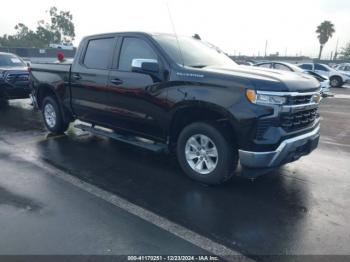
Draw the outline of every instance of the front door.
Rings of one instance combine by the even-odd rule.
[[[164,129],[162,124],[164,120],[166,108],[166,93],[162,86],[162,78],[154,75],[134,72],[132,70],[132,61],[135,59],[151,59],[161,64],[160,60],[155,50],[150,43],[146,39],[135,37],[124,37],[120,44],[121,44],[119,55],[114,59],[117,59],[116,68],[110,71],[108,85],[108,92],[106,102],[110,109],[110,116],[115,128],[127,130],[146,137],[164,140]]]

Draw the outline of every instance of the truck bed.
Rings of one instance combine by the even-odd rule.
[[[69,73],[72,64],[70,63],[59,63],[61,64],[55,63],[35,63],[31,64],[32,71],[38,71],[51,72],[49,71],[56,72],[64,72]]]

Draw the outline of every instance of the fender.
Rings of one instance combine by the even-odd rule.
[[[70,122],[73,119],[71,111],[64,105],[63,100],[64,96],[65,96],[64,92],[59,92],[60,89],[56,88],[51,85],[46,84],[42,84],[38,86],[38,87],[34,89],[35,91],[34,95],[38,109],[42,109],[42,102],[45,96],[49,95],[49,94],[54,96],[60,108],[64,121]]]

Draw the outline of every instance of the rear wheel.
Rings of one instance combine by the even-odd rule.
[[[42,112],[46,128],[52,133],[55,134],[61,134],[65,132],[68,128],[69,124],[64,121],[62,113],[56,99],[50,96],[44,98],[42,105]]]
[[[332,77],[331,76],[330,83],[331,87],[341,87],[343,84],[342,79],[340,77],[336,76]]]
[[[238,159],[238,155],[237,150],[224,131],[219,126],[214,123],[198,122],[185,127],[178,138],[177,149],[177,155],[180,166],[189,177],[195,180],[208,184],[219,184],[231,178],[237,165]]]

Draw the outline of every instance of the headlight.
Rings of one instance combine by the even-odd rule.
[[[313,95],[312,98],[312,102],[317,103],[318,104],[321,100],[322,97],[321,94],[318,93],[318,94]]]
[[[249,90],[246,90],[246,96],[249,101],[255,104],[268,105],[281,105],[285,104],[287,100],[286,97],[274,95],[269,95],[256,93],[256,91],[251,89],[247,89]]]

